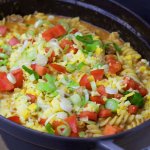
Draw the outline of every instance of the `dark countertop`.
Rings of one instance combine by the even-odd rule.
[[[123,5],[137,14],[150,24],[150,0],[113,0],[117,2],[118,2]]]

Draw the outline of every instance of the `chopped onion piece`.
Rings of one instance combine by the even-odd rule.
[[[68,116],[66,112],[58,112],[57,114],[57,118],[64,119],[68,117]]]
[[[46,111],[44,110],[50,109],[50,106],[48,104],[44,104],[44,103],[41,97],[39,97],[37,98],[37,102],[38,108],[39,106],[42,110]]]
[[[118,93],[118,89],[114,89],[110,87],[106,87],[106,89],[105,87],[106,93],[111,94],[117,94]]]
[[[73,44],[74,49],[75,48],[77,48],[79,47],[75,44]]]
[[[67,53],[66,56],[68,59],[69,60],[73,58],[73,54],[71,53]]]
[[[20,67],[16,66],[14,68],[13,66],[10,70],[10,71],[14,71],[15,70],[20,69]]]
[[[105,64],[107,65],[103,65],[102,68],[103,68],[105,73],[108,73],[109,69],[109,65]]]
[[[97,89],[95,81],[94,81],[90,82],[90,83],[93,91],[97,91],[95,90]]]
[[[99,93],[96,91],[91,91],[91,96],[99,96]]]
[[[49,19],[51,20],[55,18],[54,17],[53,15],[49,15],[48,18]]]
[[[53,115],[50,115],[48,119],[45,121],[45,125],[50,122],[50,120],[56,116],[56,114],[51,114]]]
[[[22,47],[21,46],[20,52],[22,53],[28,45],[29,41],[28,43],[28,40],[25,40]]]
[[[79,119],[81,120],[79,121],[88,121],[88,117],[83,117]]]
[[[75,105],[79,105],[81,102],[81,98],[79,94],[72,94],[74,95],[70,96],[70,98],[73,104]]]
[[[58,52],[62,50],[60,46],[59,47],[59,43],[57,39],[54,38],[49,41],[50,47],[52,49],[55,51],[55,55],[58,55],[60,53]]]
[[[0,72],[8,72],[7,67],[5,66],[1,66],[0,68]]]
[[[39,20],[35,22],[34,27],[37,28],[43,24],[43,20],[39,19]]]
[[[39,54],[38,54],[36,59],[35,62],[36,63],[39,65],[44,66],[47,64],[48,60],[48,59],[45,55]]]
[[[7,75],[7,79],[13,84],[17,83],[16,82],[16,79],[13,75],[12,73],[8,73]]]
[[[61,89],[57,90],[57,91],[61,97],[64,97],[65,93],[63,89]]]
[[[70,112],[72,111],[72,106],[70,101],[64,98],[60,103],[61,108],[65,111]]]
[[[77,32],[73,35],[78,36],[76,35],[82,36],[82,33],[78,31],[79,32]]]
[[[131,106],[130,100],[129,102],[128,100],[124,102],[124,105],[128,107],[130,104]]]
[[[88,90],[84,89],[83,92],[85,96],[85,100],[88,101],[89,99],[89,95]]]

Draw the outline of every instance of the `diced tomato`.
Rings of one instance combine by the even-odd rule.
[[[49,72],[48,68],[37,64],[32,64],[31,67],[35,72],[37,72],[38,75],[41,76],[45,75],[46,73],[50,73]]]
[[[4,49],[0,48],[0,52],[3,52],[3,50]]]
[[[70,128],[68,124],[60,121],[60,123],[59,121],[60,125],[58,125],[54,128],[55,132],[55,135],[59,135],[63,136],[64,134],[64,137],[67,133],[67,136],[71,136]],[[62,126],[63,124],[64,126],[65,127]],[[67,129],[65,128],[68,127]],[[76,134],[78,133],[73,133]],[[65,133],[64,131],[65,129]],[[52,124],[52,126],[53,126],[53,125]],[[59,129],[59,127],[60,127],[60,128]],[[73,135],[73,134],[72,133],[72,135]]]
[[[31,103],[35,103],[37,98],[36,96],[31,94],[28,94],[26,95],[30,97],[30,101]]]
[[[24,77],[23,76],[23,71],[20,69],[16,69],[18,70],[14,70],[11,72],[14,76],[16,80],[16,83],[14,84],[15,88],[21,88],[23,84]]]
[[[61,25],[59,24],[54,27],[53,28],[53,32],[56,38],[57,37],[64,35],[66,32],[65,28]]]
[[[61,121],[54,120],[52,123],[53,128],[56,129],[58,126],[66,124],[64,122],[60,120]]]
[[[73,45],[71,45],[69,49],[68,48],[67,53],[68,53],[72,51],[75,55],[77,53],[78,49],[73,47]]]
[[[148,94],[148,93],[147,89],[143,87],[140,85],[139,84],[136,88],[142,96],[144,96]]]
[[[117,60],[115,55],[106,55],[105,60],[106,58],[106,62],[108,62],[109,66],[109,71],[111,74],[115,74],[121,71],[122,67],[121,63]]]
[[[28,41],[32,42],[32,45],[35,41],[35,39],[31,38],[32,39],[28,39]]]
[[[11,47],[12,46],[16,45],[21,42],[15,37],[14,37],[12,38],[8,41],[8,43]]]
[[[14,89],[14,85],[7,79],[7,74],[4,72],[0,72],[0,92],[12,91]]]
[[[5,36],[7,32],[8,28],[6,26],[0,25],[0,34],[1,36]]]
[[[61,39],[60,46],[62,49],[63,49],[67,47],[70,48],[71,45],[73,45],[73,42],[72,41],[67,39],[63,39],[62,41]]]
[[[125,77],[123,83],[126,85],[125,90],[131,89],[129,88],[135,89],[136,85],[135,81],[132,79],[128,77]]]
[[[84,74],[80,80],[80,86],[84,86],[88,89],[91,90],[91,86],[89,80],[88,79],[88,75],[86,74]]]
[[[138,110],[138,107],[135,105],[132,105],[128,106],[128,112],[131,114],[136,114]]]
[[[48,62],[51,63],[54,61],[55,56],[55,52],[53,50],[52,52],[48,59]],[[46,47],[45,50],[46,53],[48,53],[50,49],[51,48]]]
[[[97,103],[98,104],[104,105],[105,103],[105,102],[101,96],[90,96],[90,100]]]
[[[47,41],[51,40],[52,38],[56,38],[65,34],[66,32],[66,31],[62,25],[57,25],[53,27],[48,29],[42,33],[42,37]]]
[[[44,126],[45,126],[46,119],[42,118],[40,118],[39,123],[40,124]]]
[[[48,62],[51,63],[54,61],[55,56],[55,52],[53,51],[48,59]]]
[[[88,117],[89,120],[97,121],[97,116],[98,116],[96,112],[84,111],[79,114],[80,118]]]
[[[76,34],[74,33],[78,32],[78,29],[74,29],[69,33]]]
[[[73,51],[74,54],[79,50],[73,47],[73,41],[67,39],[63,39],[60,43],[60,47],[63,49],[67,48],[66,51],[68,53],[71,51]]]
[[[106,93],[105,88],[103,85],[100,85],[97,89],[98,93],[102,96],[106,96],[106,98],[108,94]]]
[[[81,79],[80,82],[80,86],[86,86],[87,82],[89,82],[88,79],[88,75],[86,74],[84,74]]]
[[[147,95],[148,92],[146,88],[143,87],[138,83],[132,79],[128,77],[125,77],[123,83],[126,85],[125,90],[131,89],[130,88],[134,90],[138,90],[141,95],[143,96]]]
[[[70,136],[71,137],[79,137],[78,133],[76,133],[72,132]]]
[[[77,119],[76,115],[71,115],[73,116],[70,116],[64,120],[70,125],[70,129],[71,128],[73,133],[77,133],[78,132],[77,123]]]
[[[17,116],[13,116],[6,118],[18,124],[21,124],[20,118]]]
[[[51,29],[50,29],[46,30],[46,31],[42,33],[42,37],[47,41],[52,40],[50,39],[54,38],[54,36],[51,32]]]
[[[110,55],[112,54],[108,55],[105,56],[106,62],[111,63],[111,62],[115,62],[116,60],[116,56],[114,55]]]
[[[46,53],[48,53],[50,49],[49,47],[46,47],[45,50]]]
[[[91,71],[91,75],[93,75],[93,76],[95,80],[95,81],[100,80],[103,78],[104,73],[104,69],[99,69]]]
[[[50,64],[51,67],[57,71],[61,73],[66,73],[67,72],[65,67],[57,64],[52,63],[54,64]]]
[[[38,64],[31,64],[31,67],[34,71],[36,69],[36,65]]]
[[[112,113],[110,109],[101,109],[99,113],[99,117],[106,118],[112,116]]]
[[[118,127],[119,126],[106,125],[103,132],[104,135],[111,135],[116,134],[122,131],[122,128]]]
[[[109,65],[109,71],[111,74],[115,74],[121,71],[122,67],[121,63],[118,61],[113,61],[115,62],[110,62]]]
[[[123,95],[119,93],[115,94],[114,93],[114,98],[121,99],[119,98],[123,97]]]

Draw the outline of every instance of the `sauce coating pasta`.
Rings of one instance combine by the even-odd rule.
[[[47,133],[61,136],[76,137],[96,137],[116,134],[139,125],[150,118],[150,69],[148,61],[140,57],[142,56],[129,45],[131,44],[121,40],[117,32],[109,33],[103,29],[99,28],[87,23],[80,21],[79,17],[73,18],[67,18],[60,16],[47,15],[42,13],[33,13],[35,14],[25,16],[15,15],[8,16],[0,21],[0,114],[5,117],[14,122],[27,127]]]

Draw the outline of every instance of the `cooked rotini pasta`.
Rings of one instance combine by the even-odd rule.
[[[116,115],[113,117],[109,117],[105,119],[103,118],[99,118],[99,126],[102,127],[106,126],[108,124],[110,125],[121,126],[119,127],[127,129],[135,127],[144,122],[144,119],[142,115],[136,115],[130,114],[126,111],[123,112],[123,110],[120,115]]]
[[[0,21],[0,114],[8,119],[26,127],[60,136],[79,137],[96,137],[115,134],[135,127],[150,119],[150,68],[147,60],[141,58],[140,54],[130,46],[130,43],[125,43],[120,37],[118,32],[114,32],[110,33],[103,29],[99,28],[80,20],[80,17],[70,18],[60,16],[48,15],[36,12],[23,17],[15,14],[8,16]]]
[[[86,137],[97,137],[102,136],[102,130],[100,130],[100,128],[95,124],[91,124],[86,126],[87,128],[87,130],[85,132]]]

